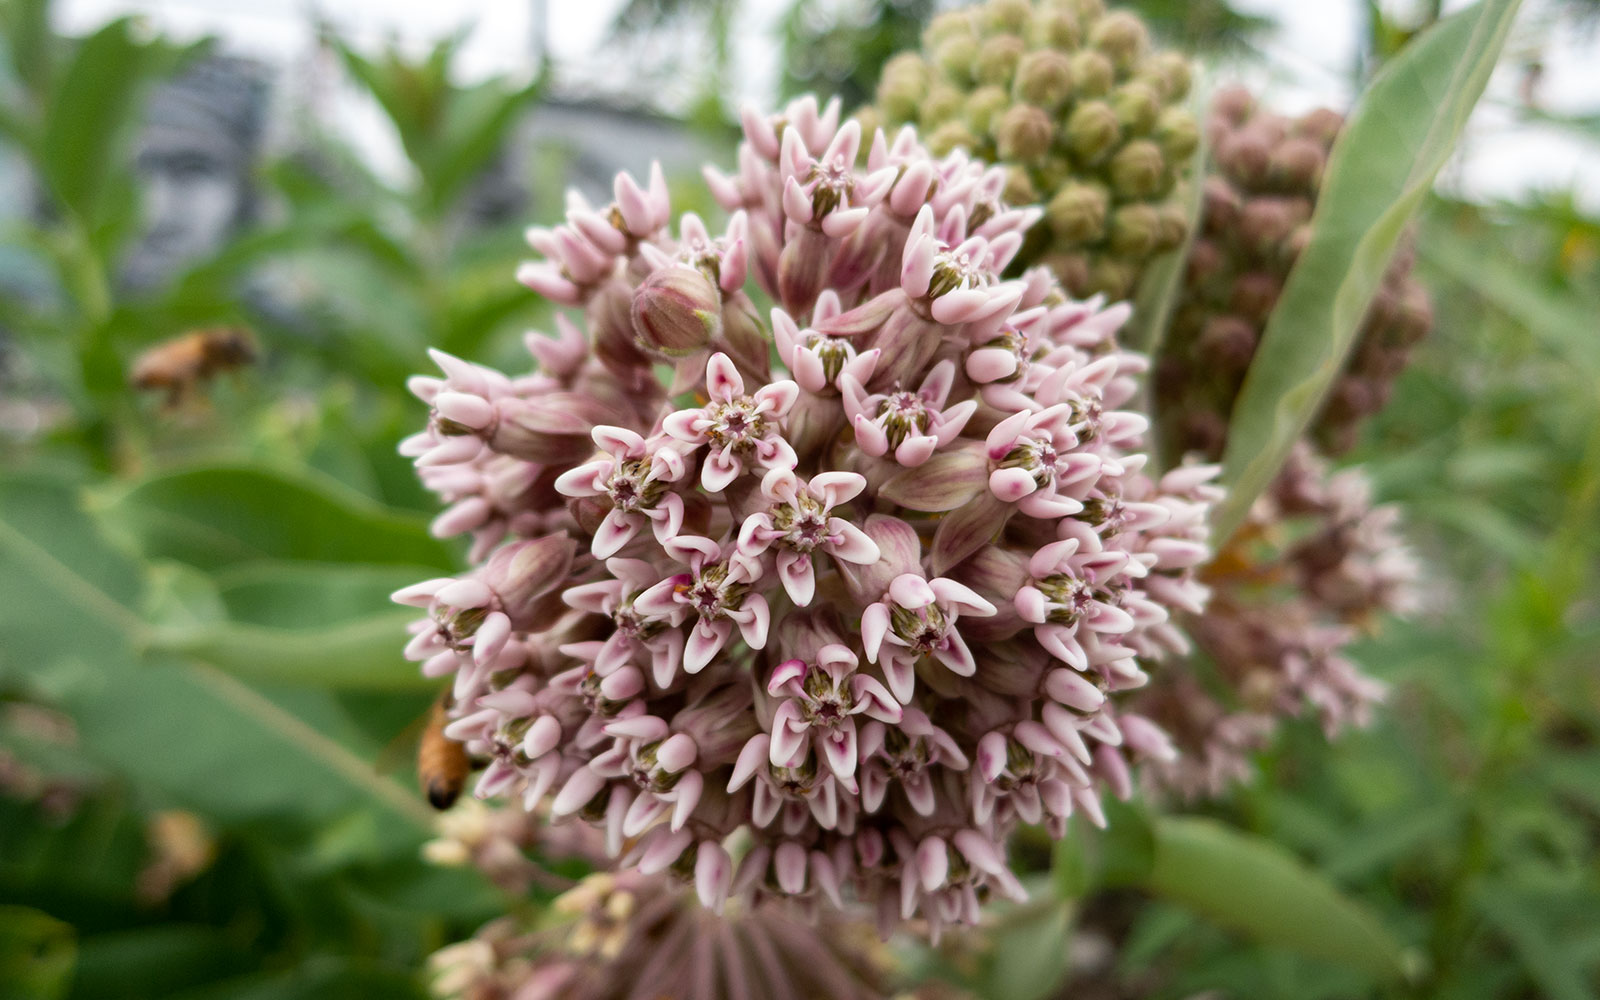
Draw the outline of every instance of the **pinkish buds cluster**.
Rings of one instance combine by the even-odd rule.
[[[868,903],[886,925],[919,916],[932,928],[974,918],[983,897],[1022,895],[1003,848],[1017,822],[1046,822],[1058,835],[1073,814],[1101,822],[1100,795],[1130,793],[1129,766],[1171,750],[1155,725],[1120,708],[1154,661],[1183,644],[1168,611],[1199,609],[1212,469],[1182,468],[1157,481],[1143,472],[1143,416],[1127,411],[1146,363],[1113,342],[1128,309],[1069,301],[1046,271],[1003,277],[1038,211],[1000,204],[1005,175],[957,153],[935,160],[907,128],[891,142],[804,98],[771,118],[747,112],[737,174],[706,173],[712,193],[732,217],[721,237],[687,215],[673,229],[660,172],[644,187],[623,176],[607,209],[572,200],[565,224],[531,234],[545,261],[523,268],[522,280],[561,305],[584,311],[584,326],[559,319],[557,338],[529,340],[540,370],[515,378],[439,354],[443,377],[413,380],[433,419],[402,447],[450,507],[435,525],[441,534],[472,532],[478,571],[405,589],[395,598],[427,612],[406,652],[430,675],[454,678],[453,735],[487,764],[477,792],[597,826],[620,867],[681,875],[709,907],[736,895]],[[763,323],[743,285],[750,276],[777,305]],[[673,385],[662,387],[653,366],[673,365]]]

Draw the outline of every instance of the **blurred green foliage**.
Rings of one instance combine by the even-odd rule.
[[[139,225],[127,147],[150,87],[204,51],[172,46],[120,20],[83,39],[54,39],[41,0],[2,0],[6,62],[0,133],[38,179],[38,211],[14,220],[1,249],[38,287],[0,297],[0,334],[34,371],[21,393],[64,414],[39,438],[0,445],[0,763],[0,997],[418,996],[422,958],[504,910],[508,902],[474,873],[421,863],[431,820],[408,781],[373,767],[431,698],[397,653],[407,616],[383,600],[395,587],[457,566],[461,553],[427,534],[425,499],[393,444],[422,418],[402,387],[429,345],[492,361],[543,311],[509,276],[522,247],[514,227],[484,230],[463,223],[464,201],[542,85],[493,80],[467,87],[451,79],[458,39],[415,59],[325,42],[390,120],[409,164],[404,182],[380,181],[339,138],[306,122],[297,153],[269,164],[260,179],[283,210],[158,291],[132,295],[114,277]],[[1511,206],[1429,201],[1417,246],[1440,311],[1436,331],[1356,457],[1373,469],[1385,499],[1400,501],[1431,571],[1425,613],[1365,644],[1360,659],[1396,687],[1378,726],[1331,745],[1301,726],[1261,761],[1261,779],[1210,810],[1228,826],[1113,805],[1113,838],[1078,832],[1055,851],[1019,844],[1041,877],[1040,903],[1003,915],[982,956],[913,955],[907,973],[948,976],[994,998],[1054,995],[1295,997],[1595,997],[1600,974],[1600,454],[1600,222],[1557,196]],[[787,20],[787,85],[866,95],[882,59],[915,38],[929,3],[865,3],[850,21],[818,19],[803,0]],[[127,386],[127,366],[147,346],[198,326],[246,325],[263,345],[262,366],[216,382],[199,408],[171,414]],[[1246,46],[1261,25],[1223,3],[1179,4],[1135,3],[1171,41],[1209,50]],[[1108,968],[1066,968],[1073,926],[1113,929],[1118,957]],[[244,289],[265,271],[297,291],[287,309],[264,309]],[[713,44],[725,72],[732,2],[692,7],[723,35]],[[1286,906],[1328,915],[1315,941],[1279,915]],[[630,4],[643,28],[665,23],[675,4]],[[199,858],[163,885],[161,864],[188,848]],[[1168,884],[1175,864],[1231,877]],[[194,820],[192,843],[171,832],[180,816]]]

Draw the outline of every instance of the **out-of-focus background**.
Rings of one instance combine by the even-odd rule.
[[[431,694],[398,655],[407,614],[385,604],[393,588],[456,568],[463,554],[428,535],[432,505],[393,446],[425,418],[403,387],[430,347],[517,367],[522,330],[549,326],[549,308],[511,280],[525,224],[555,220],[568,185],[607,200],[611,174],[659,158],[674,179],[732,155],[736,106],[809,90],[867,101],[883,59],[916,42],[933,0],[481,0],[475,3],[0,0],[0,697],[0,997],[422,996],[425,956],[510,908],[543,905],[539,888],[513,899],[444,855],[410,772],[410,746]],[[1362,662],[1395,688],[1377,724],[1330,747],[1311,723],[1296,727],[1259,761],[1259,777],[1211,809],[1286,846],[1377,912],[1415,953],[1418,996],[1584,998],[1600,994],[1600,161],[1600,3],[1530,0],[1462,150],[1419,220],[1418,267],[1438,303],[1437,327],[1355,454],[1405,516],[1427,570],[1423,612],[1360,649]],[[1212,81],[1249,80],[1288,111],[1347,103],[1387,58],[1456,3],[1137,0],[1161,40],[1199,55]],[[1125,891],[1096,900],[1122,947],[1078,935],[1068,996],[1343,997],[1367,992],[1337,969],[1244,941],[1184,910]]]

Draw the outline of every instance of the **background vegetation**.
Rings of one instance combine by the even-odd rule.
[[[381,183],[337,137],[309,130],[297,154],[269,164],[260,180],[281,209],[163,289],[134,295],[115,280],[139,218],[128,147],[150,85],[197,55],[115,21],[84,39],[54,38],[38,0],[4,0],[0,137],[37,178],[37,207],[16,216],[0,247],[0,404],[25,418],[0,449],[0,997],[420,996],[422,960],[510,905],[470,870],[430,867],[419,854],[433,822],[406,774],[404,736],[432,695],[397,654],[406,614],[385,604],[392,588],[457,567],[463,554],[427,534],[431,506],[393,445],[424,418],[402,386],[430,345],[488,360],[515,358],[519,331],[545,319],[543,306],[509,279],[521,251],[518,233],[461,226],[464,197],[542,86],[454,83],[450,42],[420,60],[334,49],[394,125],[413,170],[404,186]],[[1473,205],[1430,195],[1418,235],[1420,266],[1438,305],[1437,328],[1358,451],[1389,500],[1399,501],[1428,567],[1425,611],[1359,651],[1395,692],[1376,726],[1329,747],[1311,725],[1296,728],[1260,762],[1260,779],[1209,810],[1225,827],[1280,844],[1286,878],[1313,869],[1398,944],[1406,975],[1392,980],[1251,924],[1252,916],[1150,896],[1160,876],[1139,838],[1153,820],[1135,809],[1115,818],[1120,838],[1058,851],[1054,884],[1087,900],[1018,917],[976,957],[908,953],[907,975],[947,975],[994,997],[1047,996],[1074,975],[1077,995],[1288,997],[1408,996],[1585,998],[1600,986],[1600,331],[1600,222],[1553,191],[1513,204]],[[878,2],[845,27],[820,21],[803,0],[786,21],[789,86],[864,94],[886,55],[913,39],[927,4]],[[153,342],[220,324],[253,330],[263,358],[176,411],[128,387],[128,364]],[[1207,50],[1248,48],[1259,24],[1225,5],[1144,2],[1170,40]],[[1058,952],[1073,920],[1118,930],[1114,962],[1022,962]],[[1360,74],[1397,52],[1417,25],[1391,25],[1374,5]],[[295,292],[290,309],[262,309],[247,289],[266,275]],[[385,775],[374,765],[399,738],[401,764]],[[658,1],[651,16],[670,22],[676,5]]]

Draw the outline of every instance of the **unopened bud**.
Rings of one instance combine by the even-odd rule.
[[[633,294],[632,319],[635,335],[641,347],[669,358],[679,358],[705,348],[722,332],[720,292],[699,269],[686,265],[660,267],[650,274]]]
[[[970,151],[978,148],[980,142],[964,122],[951,120],[939,125],[927,138],[928,147],[936,156],[944,156],[958,148],[962,148]]]
[[[1021,59],[1026,50],[1026,43],[1017,35],[1003,34],[988,38],[982,43],[973,70],[973,77],[978,83],[993,84],[1005,87],[1010,86]]]
[[[1184,107],[1168,107],[1162,111],[1156,122],[1154,134],[1167,158],[1174,163],[1186,162],[1193,154],[1199,143],[1199,129],[1193,115]]]
[[[1213,117],[1219,118],[1235,128],[1241,127],[1248,119],[1256,105],[1255,98],[1247,88],[1235,85],[1219,89],[1212,98],[1209,111]]]
[[[1256,346],[1256,332],[1249,322],[1239,317],[1228,315],[1214,317],[1207,322],[1198,342],[1198,347],[1204,359],[1209,363],[1231,372],[1241,372],[1248,367]]]
[[[1169,200],[1156,206],[1158,220],[1156,253],[1178,248],[1187,236],[1190,222],[1188,211],[1180,201]]]
[[[927,92],[930,78],[927,65],[917,53],[905,52],[895,56],[886,64],[877,91],[878,104],[884,115],[895,121],[913,121],[918,117],[918,107]],[[872,134],[864,129],[863,135]]]
[[[1236,223],[1241,207],[1240,194],[1224,179],[1213,175],[1206,178],[1204,184],[1202,209],[1205,228],[1213,233],[1227,233]]]
[[[1344,117],[1332,109],[1320,108],[1308,112],[1295,121],[1292,127],[1293,134],[1311,139],[1317,142],[1324,148],[1330,148],[1344,126]]]
[[[923,127],[931,129],[941,124],[959,118],[964,108],[965,96],[961,90],[944,83],[935,83],[927,92],[921,103],[919,120]]]
[[[1257,324],[1264,323],[1276,303],[1281,287],[1280,280],[1270,273],[1260,270],[1247,272],[1236,279],[1229,305],[1234,312]]]
[[[1114,253],[1142,259],[1155,251],[1159,241],[1160,220],[1157,210],[1151,205],[1136,202],[1118,207],[1112,217],[1110,229],[1110,242]]]
[[[1145,134],[1153,130],[1162,106],[1160,95],[1156,87],[1145,81],[1133,80],[1116,88],[1111,97],[1111,102],[1117,113],[1119,121],[1126,133]]]
[[[1039,201],[1039,194],[1026,169],[1015,165],[1006,167],[1007,173],[1006,184],[1002,192],[1002,198],[1008,205],[1030,205]]]
[[[1142,54],[1148,42],[1148,34],[1142,21],[1134,14],[1124,11],[1116,11],[1106,15],[1093,26],[1090,33],[1090,45],[1107,54],[1120,69],[1130,68]]]
[[[1091,293],[1104,293],[1112,301],[1126,298],[1131,294],[1135,280],[1140,272],[1139,265],[1111,258],[1102,258],[1094,263],[1090,271],[1088,286]]]
[[[1075,50],[1081,44],[1082,30],[1079,20],[1073,12],[1059,8],[1042,8],[1034,11],[1027,30],[1026,36],[1031,45],[1039,49],[1049,49],[1063,52]]]
[[[508,398],[496,402],[499,418],[487,442],[493,451],[542,464],[558,464],[580,462],[593,452],[590,430],[616,417],[588,393],[566,392],[545,392],[532,399]]]
[[[1159,85],[1163,99],[1169,103],[1181,101],[1187,96],[1192,84],[1192,71],[1189,59],[1181,53],[1173,51],[1163,51],[1151,55],[1141,68],[1141,76],[1151,80]]]
[[[1003,32],[1021,34],[1026,30],[1032,20],[1033,4],[1028,0],[990,0],[978,10],[979,26],[987,33]]]
[[[1078,183],[1069,185],[1059,190],[1047,206],[1047,216],[1051,229],[1060,238],[1076,244],[1097,243],[1104,235],[1110,201],[1109,191],[1095,184]]]
[[[1116,113],[1110,105],[1102,101],[1090,101],[1078,105],[1069,117],[1067,127],[1067,139],[1069,148],[1081,159],[1088,162],[1097,161],[1112,151],[1121,139],[1121,129]]]
[[[1071,58],[1071,77],[1074,93],[1081,98],[1101,97],[1109,93],[1115,81],[1115,68],[1108,56],[1096,50],[1086,49],[1075,52]]]
[[[1121,198],[1134,199],[1152,198],[1163,194],[1169,185],[1165,162],[1159,147],[1151,140],[1135,140],[1124,145],[1110,161],[1110,175],[1115,193]]]
[[[1319,186],[1325,159],[1321,146],[1313,139],[1302,137],[1290,137],[1277,146],[1270,159],[1268,173],[1273,185],[1284,190],[1315,192]]]
[[[925,31],[923,37],[924,46],[930,49],[936,49],[943,42],[954,37],[972,37],[974,33],[974,26],[967,10],[955,10],[941,13],[934,17]]]
[[[1044,49],[1026,53],[1018,64],[1013,90],[1021,100],[1051,111],[1058,109],[1072,94],[1072,76],[1070,59],[1062,52],[1049,49]]]
[[[1222,271],[1225,261],[1223,252],[1216,243],[1202,236],[1197,236],[1190,249],[1187,261],[1187,282],[1192,286],[1203,286],[1218,276]]]
[[[951,36],[939,44],[933,54],[934,63],[944,73],[957,81],[971,81],[975,76],[975,64],[978,59],[980,42],[969,35]]]
[[[976,134],[989,134],[998,128],[1000,117],[1011,103],[1010,97],[1003,88],[992,85],[986,85],[975,89],[967,99],[965,110],[966,122]]]
[[[558,592],[567,584],[567,575],[576,552],[576,541],[565,533],[511,542],[496,550],[490,557],[484,571],[483,579],[500,601],[500,608],[511,620],[512,628],[517,631],[542,631],[552,625],[563,608]]]
[[[1028,104],[1015,104],[1002,116],[995,131],[998,152],[1004,161],[1031,163],[1041,160],[1048,152],[1054,138],[1054,126],[1045,110]]]
[[[1303,198],[1257,197],[1245,203],[1240,214],[1238,225],[1238,235],[1244,247],[1265,259],[1284,252],[1285,242],[1297,226],[1310,217],[1309,203]]]
[[[1272,145],[1261,132],[1247,128],[1225,137],[1217,148],[1217,162],[1222,171],[1237,183],[1253,189],[1266,175],[1272,151]]]

